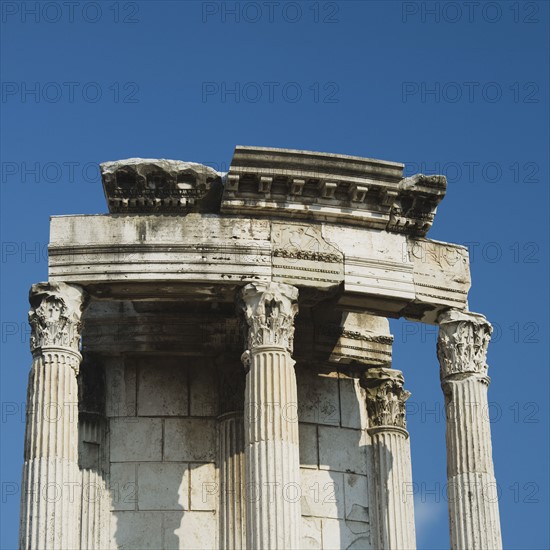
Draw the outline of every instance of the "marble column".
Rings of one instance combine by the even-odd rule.
[[[252,550],[282,550],[299,548],[301,515],[300,500],[300,483],[296,377],[292,358],[294,327],[294,318],[298,309],[297,303],[298,291],[295,287],[284,284],[253,283],[245,286],[241,294],[245,316],[248,326],[248,348],[243,355],[243,362],[247,371],[245,398],[245,446],[247,489],[247,546]]]
[[[221,360],[218,369],[219,374],[220,414],[218,418],[219,450],[219,505],[220,549],[225,550],[242,550],[246,548],[245,449],[244,414],[245,375],[237,357],[234,363],[231,356]]]
[[[91,415],[81,413],[79,422],[80,460],[81,486],[80,546],[81,550],[103,550],[108,547],[110,498],[109,491],[102,466],[105,441],[105,425],[103,419],[95,418]]]
[[[81,475],[81,482],[80,549],[85,550],[103,550],[109,547],[109,521],[111,500],[107,479],[107,473],[109,469],[108,441],[107,440],[108,426],[105,414],[105,401],[106,397],[103,358],[89,351],[80,365],[78,380],[79,388],[79,467]]]
[[[32,329],[30,343],[33,359],[32,368],[29,378],[22,492],[20,536],[20,548],[26,550],[73,550],[79,547],[80,521],[81,478],[78,466],[78,397],[77,376],[81,359],[79,348],[81,325],[80,321],[85,299],[84,291],[78,287],[62,283],[39,283],[31,287],[29,321]]]
[[[497,550],[502,548],[498,503],[498,494],[493,466],[487,393],[489,384],[487,373],[486,353],[493,328],[482,315],[452,310],[441,315],[438,320],[439,330],[437,353],[440,364],[441,383],[445,398],[447,420],[446,426],[447,465],[449,512],[452,549],[486,549]]]
[[[416,548],[413,499],[412,494],[412,474],[409,435],[406,429],[405,404],[411,393],[403,389],[403,376],[400,371],[383,367],[370,369],[363,375],[362,384],[366,391],[366,397],[369,420],[369,434],[371,438],[374,478],[373,546],[381,550],[410,550]]]

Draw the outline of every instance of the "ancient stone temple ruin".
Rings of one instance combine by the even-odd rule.
[[[466,248],[425,238],[447,186],[444,176],[403,176],[403,164],[364,158],[304,151],[238,146],[226,175],[198,163],[134,158],[100,165],[109,214],[52,217],[48,282],[35,284],[30,291],[33,363],[29,381],[21,518],[21,548],[34,550],[117,549],[414,549],[415,534],[409,437],[404,406],[409,395],[400,366],[393,363],[388,317],[439,325],[437,352],[447,411],[447,448],[451,545],[452,549],[501,549],[498,503],[489,491],[495,489],[489,423],[482,418],[488,387],[486,354],[492,328],[482,315],[468,311],[469,263]],[[54,421],[45,413],[52,405],[63,411]]]

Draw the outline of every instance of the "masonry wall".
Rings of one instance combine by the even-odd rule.
[[[217,495],[202,495],[204,483],[217,483],[216,448],[217,385],[212,366],[207,360],[198,358],[142,355],[112,361],[107,367],[107,414],[110,418],[110,435],[111,537],[113,548],[139,549],[217,548]]]
[[[108,417],[107,454],[110,473],[110,528],[111,548],[130,549],[177,549],[218,548],[218,497],[217,440],[218,384],[213,363],[207,359],[192,356],[143,355],[110,358],[106,366],[106,412]],[[302,484],[302,548],[370,548],[368,513],[368,441],[365,402],[357,380],[336,372],[316,373],[306,366],[297,365],[300,433],[300,453]]]
[[[364,391],[359,385],[358,380],[337,372],[314,370],[297,365],[297,372],[300,431],[300,452],[302,495],[302,547],[330,549],[343,548],[370,548],[369,509],[369,492],[368,481],[370,464]]]

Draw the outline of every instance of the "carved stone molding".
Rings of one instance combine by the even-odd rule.
[[[297,300],[298,296],[298,289],[287,284],[267,283],[253,283],[244,287],[241,294],[242,306],[248,326],[248,347],[251,351],[254,347],[270,345],[283,348],[291,352],[293,348],[294,326],[294,318],[298,310]]]
[[[439,360],[442,380],[453,375],[467,374],[472,373],[486,376],[488,368],[486,361],[487,350],[493,328],[483,315],[473,313],[451,310],[439,316],[439,333],[437,345],[437,355]]]
[[[390,232],[421,236],[426,235],[433,222],[437,207],[446,193],[446,177],[439,175],[428,176],[420,174],[403,179],[403,164],[375,159],[306,151],[260,147],[237,146],[229,170],[221,204],[221,213],[246,213],[259,216],[275,214],[279,217],[297,218],[336,222],[343,224],[382,229]],[[298,256],[299,259],[309,260],[309,257]]]
[[[31,307],[28,317],[31,328],[30,347],[33,353],[44,348],[65,348],[79,354],[79,345],[82,327],[81,317],[87,297],[85,292],[79,287],[63,283],[47,283],[33,284],[29,294],[29,300]]]
[[[391,368],[392,349],[393,337],[389,332],[389,325],[387,319],[376,315],[348,311],[332,310],[323,305],[311,312],[309,318],[306,310],[297,323],[297,332],[300,337],[300,346],[295,352],[296,360],[302,360],[309,352],[308,343],[304,341],[305,323],[313,327],[312,333],[312,346],[316,361],[328,362],[340,365],[351,365],[363,370],[367,368],[382,367]]]
[[[221,196],[221,174],[207,166],[197,163],[163,159],[149,159],[134,158],[111,162],[100,163],[103,185],[110,213],[160,212],[164,213],[215,212],[219,210],[219,203]]]
[[[371,428],[394,427],[406,429],[405,404],[411,393],[403,389],[404,378],[401,371],[387,368],[372,368],[364,373],[362,380],[362,384],[366,391],[366,397],[367,407]]]

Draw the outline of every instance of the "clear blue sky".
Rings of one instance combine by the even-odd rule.
[[[47,279],[46,247],[50,215],[107,212],[95,163],[137,156],[192,160],[226,169],[236,144],[318,150],[407,162],[407,173],[439,171],[449,175],[449,187],[429,237],[470,246],[473,283],[469,308],[485,314],[497,326],[489,354],[493,445],[505,548],[550,548],[548,529],[548,392],[548,219],[549,145],[548,72],[549,12],[547,2],[235,2],[83,2],[71,8],[65,2],[32,2],[2,4],[2,316],[2,522],[1,549],[16,548],[24,424],[23,411],[30,358],[26,331],[27,295],[30,284]],[[411,393],[409,421],[416,483],[418,548],[449,548],[446,510],[444,423],[433,327],[391,321],[395,335],[394,367],[403,370]]]

